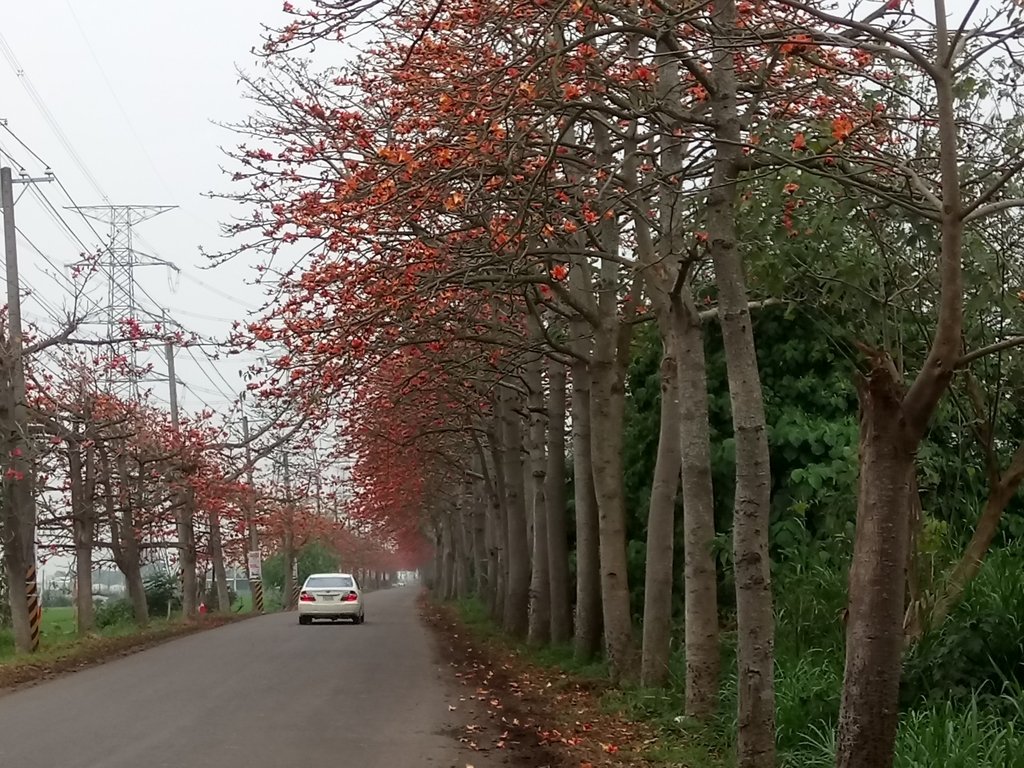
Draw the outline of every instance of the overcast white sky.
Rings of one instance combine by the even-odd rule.
[[[179,207],[139,226],[140,249],[177,263],[183,273],[176,277],[163,267],[140,268],[137,279],[151,298],[139,296],[144,305],[163,304],[186,327],[206,335],[226,336],[233,322],[261,303],[261,289],[246,284],[253,274],[243,262],[204,271],[199,246],[218,250],[219,224],[234,212],[229,204],[204,198],[205,191],[230,189],[231,183],[219,168],[226,161],[219,147],[237,143],[235,136],[213,123],[243,120],[249,109],[236,82],[236,65],[252,68],[251,48],[260,42],[261,25],[282,20],[281,0],[212,0],[173,3],[150,0],[4,0],[0,5],[0,33],[30,82],[81,160],[112,204],[175,205]],[[41,113],[0,46],[0,118],[56,172],[80,206],[105,203]],[[243,358],[231,358],[215,363],[198,364],[183,350],[177,357],[178,376],[186,385],[180,396],[183,408],[196,409],[204,402],[219,409],[243,386],[238,374]],[[16,218],[21,232],[57,265],[73,262],[82,248],[62,232],[34,194],[25,194],[17,205]],[[23,239],[18,242],[23,276],[35,293],[24,304],[25,319],[46,324],[48,308],[65,306],[69,298],[42,257]],[[9,135],[0,130],[0,152],[9,151],[34,176],[44,170]],[[91,247],[97,238],[79,217],[68,211],[64,215]],[[70,205],[55,183],[40,187],[57,206]],[[166,399],[165,384],[158,384],[160,398]]]

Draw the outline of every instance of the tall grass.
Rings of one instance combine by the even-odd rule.
[[[1024,546],[994,552],[947,621],[922,640],[906,658],[903,703],[894,768],[1024,768]],[[835,735],[841,696],[845,648],[843,613],[846,601],[846,567],[782,565],[774,574],[776,602],[776,718],[779,765],[785,768],[832,768],[835,760]],[[670,686],[662,691],[631,688],[609,691],[602,702],[608,708],[654,725],[662,736],[648,758],[666,765],[694,768],[718,768],[733,765],[736,710],[735,634],[723,632],[722,678],[719,715],[709,724],[698,724],[683,717],[685,655],[681,647],[671,658]],[[463,617],[476,632],[489,637],[500,634],[480,603],[470,600],[459,605]],[[539,650],[526,650],[534,659],[579,674],[568,649]],[[601,675],[602,665],[590,665],[587,675]]]

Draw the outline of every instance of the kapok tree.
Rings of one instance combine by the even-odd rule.
[[[898,719],[898,694],[904,638],[904,601],[911,501],[915,487],[916,453],[964,355],[964,233],[995,212],[1020,204],[1006,193],[1008,185],[1024,166],[1017,136],[992,137],[991,128],[964,110],[962,80],[978,64],[998,69],[1006,86],[991,97],[996,116],[1016,106],[1018,75],[1012,62],[1022,31],[1014,4],[997,4],[984,19],[974,19],[976,7],[967,11],[953,30],[943,1],[934,4],[936,22],[932,25],[892,4],[864,16],[837,16],[815,5],[791,3],[819,24],[794,31],[791,40],[810,51],[853,49],[891,70],[888,79],[871,78],[864,86],[878,106],[871,116],[836,115],[831,126],[811,126],[799,135],[807,158],[799,166],[818,173],[833,170],[833,176],[890,204],[902,206],[927,223],[939,290],[929,327],[932,339],[918,372],[905,378],[887,348],[865,345],[863,372],[858,384],[861,407],[860,488],[853,562],[851,568],[845,680],[839,727],[838,766],[891,766]],[[881,125],[894,139],[881,144],[859,139]]]

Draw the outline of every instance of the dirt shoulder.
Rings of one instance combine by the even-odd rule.
[[[65,648],[27,657],[19,657],[0,663],[0,697],[16,690],[142,651],[176,638],[251,618],[255,614],[243,614],[219,615],[213,614],[194,621],[184,621],[143,630],[126,635],[111,637],[93,636],[87,637]]]
[[[437,603],[425,596],[420,601],[421,617],[435,632],[444,659],[465,691],[463,699],[485,714],[469,718],[459,739],[474,749],[491,755],[502,751],[505,764],[533,768],[587,768],[650,765],[640,753],[653,742],[654,734],[644,727],[601,710],[600,699],[604,684],[580,679],[530,662],[523,653],[500,638],[484,636],[466,625],[452,606]]]

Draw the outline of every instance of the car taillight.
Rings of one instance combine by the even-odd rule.
[[[350,592],[343,596],[341,601],[348,602],[357,601],[358,597],[357,593],[353,592]]]
[[[299,597],[300,602],[316,602],[315,597],[311,594],[307,592],[302,592]]]

